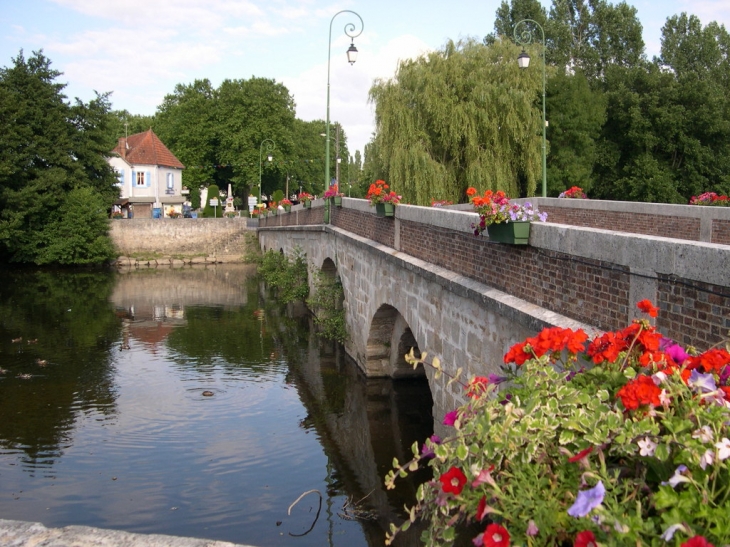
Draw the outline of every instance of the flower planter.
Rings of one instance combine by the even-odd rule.
[[[505,223],[491,224],[487,226],[488,235],[490,240],[501,243],[528,245],[530,226],[531,222],[509,222]]]
[[[325,207],[324,210],[324,223],[327,224],[330,222],[330,212],[329,207]]]
[[[291,206],[289,205],[285,205],[283,206],[285,211],[285,212],[289,213],[291,210]]]
[[[395,205],[391,203],[377,203],[376,206],[376,213],[378,217],[393,217],[394,215]]]
[[[311,208],[311,200],[308,200],[303,202],[303,207],[306,208]]]
[[[341,207],[342,205],[342,196],[335,196],[334,199],[334,205],[338,207]]]

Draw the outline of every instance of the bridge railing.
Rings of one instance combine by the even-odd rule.
[[[730,327],[730,208],[538,198],[531,200],[550,214],[547,223],[533,223],[528,246],[516,246],[494,243],[484,236],[475,237],[471,226],[478,218],[469,205],[446,208],[399,205],[393,218],[379,218],[365,200],[344,198],[342,208],[333,207],[330,212],[330,228],[352,233],[493,287],[531,303],[605,330],[618,330],[637,315],[635,302],[648,298],[662,309],[657,323],[662,333],[682,343],[706,348],[725,339]],[[321,200],[308,211],[293,209],[292,213],[262,220],[259,227],[323,224],[325,203]]]

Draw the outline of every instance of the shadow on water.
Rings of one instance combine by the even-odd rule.
[[[257,545],[318,545],[381,546],[389,524],[403,519],[403,504],[412,504],[418,483],[429,478],[427,470],[414,479],[402,480],[394,491],[385,491],[384,478],[394,459],[409,460],[412,442],[421,442],[433,432],[431,395],[426,380],[366,379],[338,345],[323,342],[314,334],[311,317],[303,305],[282,307],[267,293],[251,266],[105,272],[0,271],[0,482],[0,516],[43,522],[46,526],[87,525],[139,532],[194,536]],[[323,496],[321,515],[315,520],[316,502],[310,495],[288,515],[287,508],[305,491],[318,490]],[[396,545],[419,545],[420,530],[415,526],[397,539]]]
[[[277,323],[276,339],[283,347],[293,375],[300,386],[300,395],[310,414],[307,418],[320,434],[335,465],[337,478],[349,493],[348,502],[357,502],[353,512],[359,514],[371,545],[381,545],[390,523],[401,523],[406,516],[403,507],[413,505],[418,485],[431,478],[430,469],[424,468],[404,479],[398,480],[395,490],[387,491],[384,485],[385,475],[391,470],[394,457],[403,463],[412,457],[411,445],[433,435],[433,402],[427,380],[423,378],[393,380],[389,378],[367,379],[354,361],[346,355],[341,345],[317,338],[311,314],[300,304],[287,306],[286,314],[270,314]],[[419,545],[422,526],[418,524],[396,538],[395,546]],[[349,506],[340,512],[348,516]]]

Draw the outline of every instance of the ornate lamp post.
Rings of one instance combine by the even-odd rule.
[[[347,51],[347,58],[351,65],[355,63],[358,51],[354,44],[354,38],[360,35],[365,27],[362,19],[356,12],[349,10],[343,10],[336,13],[331,19],[329,29],[328,57],[327,74],[327,89],[326,132],[326,148],[325,167],[323,192],[326,191],[329,185],[330,159],[330,68],[331,46],[332,24],[334,20],[339,14],[348,13],[355,15],[360,20],[360,32],[354,33],[357,28],[354,23],[347,23],[344,28],[345,34],[351,38],[351,44]]]
[[[259,188],[258,203],[261,204],[262,202],[262,192],[261,194],[262,186],[262,156],[264,144],[266,144],[267,155],[267,159],[270,163],[273,158],[271,154],[275,148],[275,144],[273,140],[269,139],[264,139],[260,145],[260,150],[259,165],[260,169],[259,176]]]
[[[532,19],[524,19],[515,24],[514,31],[514,36],[516,43],[523,46],[523,50],[518,57],[518,64],[521,69],[525,69],[529,67],[530,58],[524,49],[524,45],[529,45],[533,40],[533,31],[526,27],[528,23],[535,25],[540,31],[542,39],[543,65],[542,96],[543,122],[542,133],[542,197],[546,197],[547,193],[546,164],[546,128],[547,124],[546,119],[545,99],[546,75],[545,52],[546,47],[544,31],[541,25]],[[524,23],[525,28],[522,32],[518,32],[518,28]]]

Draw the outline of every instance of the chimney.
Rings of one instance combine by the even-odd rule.
[[[118,145],[117,147],[119,151],[119,153],[123,159],[126,159],[126,154],[128,147],[126,140],[127,139],[123,137],[119,137],[118,140]]]

